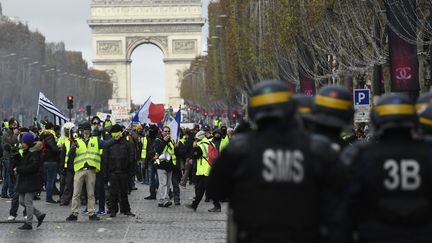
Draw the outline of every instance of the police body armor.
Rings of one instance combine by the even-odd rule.
[[[360,224],[366,224],[376,222],[396,227],[419,226],[432,223],[432,210],[431,203],[432,181],[432,146],[422,141],[393,141],[384,142],[377,144],[370,144],[362,149],[362,155],[359,163],[365,163],[365,167],[370,168],[364,176],[365,184],[363,202],[358,202],[361,208],[361,212],[358,212]]]
[[[311,242],[318,237],[319,213],[317,189],[309,149],[309,135],[296,130],[286,134],[281,128],[274,131],[266,131],[258,134],[254,132],[246,135],[243,138],[249,152],[240,167],[238,172],[240,176],[232,194],[231,206],[234,212],[234,220],[239,227],[238,234],[243,230],[249,232],[249,238],[260,238],[293,239],[309,239],[304,242]]]

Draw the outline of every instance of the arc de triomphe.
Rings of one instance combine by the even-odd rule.
[[[93,64],[95,69],[107,71],[114,83],[113,98],[109,104],[124,103],[130,104],[131,98],[131,56],[134,49],[142,44],[153,44],[160,48],[164,55],[165,75],[166,104],[177,108],[183,101],[180,97],[178,72],[188,68],[192,60],[201,53],[201,32],[204,21],[202,14],[201,0],[92,0],[91,7],[91,18],[88,23],[92,30],[93,52]]]

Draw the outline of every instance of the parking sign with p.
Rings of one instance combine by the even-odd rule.
[[[354,92],[354,104],[357,105],[370,105],[370,90],[368,89],[355,89]]]

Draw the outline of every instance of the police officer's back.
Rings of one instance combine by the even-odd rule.
[[[277,81],[268,81],[258,84],[255,88],[249,103],[249,113],[252,119],[257,125],[257,130],[236,136],[221,153],[212,170],[208,189],[210,196],[218,200],[229,198],[233,216],[230,221],[228,242],[318,242],[319,238],[320,215],[320,188],[332,188],[336,190],[346,182],[345,169],[338,162],[338,153],[331,148],[328,139],[321,136],[312,136],[294,126],[293,115],[295,108],[289,91],[284,83]]]
[[[390,94],[382,97],[375,106],[371,114],[371,118],[376,134],[376,142],[353,147],[344,151],[343,158],[347,158],[353,168],[353,180],[348,193],[349,205],[349,210],[352,221],[353,228],[358,234],[361,242],[432,242],[432,211],[431,202],[432,148],[431,144],[420,140],[414,140],[412,136],[412,130],[415,126],[417,121],[415,108],[408,98],[399,94]]]

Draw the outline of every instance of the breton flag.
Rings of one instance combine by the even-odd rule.
[[[167,121],[168,123],[168,127],[170,127],[171,134],[170,135],[172,139],[177,143],[180,138],[180,130],[181,114],[181,110],[179,110],[176,114],[174,119],[170,114]]]
[[[145,102],[138,112],[135,115],[133,119],[134,122],[147,123],[147,124],[152,123],[158,123],[162,121],[164,117],[164,105],[162,104],[155,104],[151,102],[150,97],[145,101]]]
[[[55,107],[53,103],[41,92],[39,94],[39,106],[43,108],[48,112],[54,115],[55,119],[55,124],[57,125],[61,125],[67,121],[68,119],[61,113],[59,109]]]

